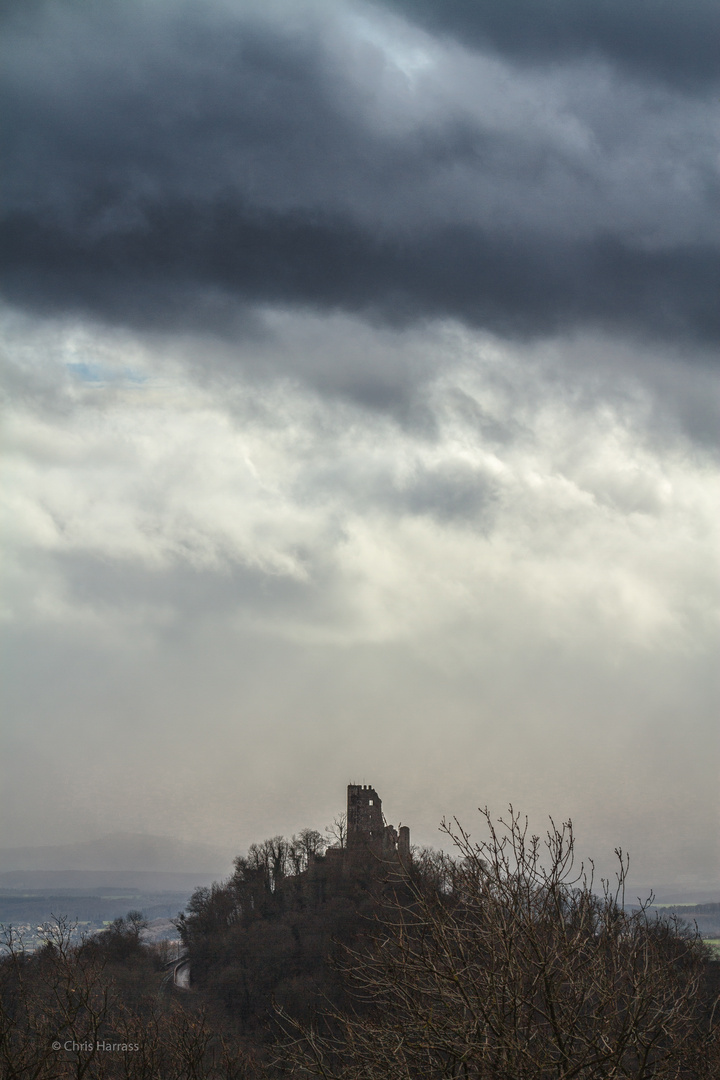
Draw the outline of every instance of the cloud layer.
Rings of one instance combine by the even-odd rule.
[[[720,14],[713,0],[692,0],[681,9],[672,3],[628,4],[620,0],[548,0],[540,5],[530,0],[517,0],[511,5],[499,5],[490,0],[389,0],[390,5],[408,17],[477,47],[495,49],[526,64],[544,65],[574,58],[602,58],[605,62],[619,67],[627,77],[672,85],[686,92],[702,92],[709,82],[717,82],[718,75],[712,42],[720,31]]]
[[[713,877],[703,860],[715,843],[712,819],[696,822],[703,800],[714,800],[714,754],[688,754],[680,746],[714,746],[716,483],[711,461],[678,431],[658,449],[645,395],[583,400],[583,381],[497,341],[450,327],[430,338],[293,314],[274,319],[275,347],[284,358],[311,342],[329,352],[358,336],[369,366],[380,362],[392,344],[444,360],[406,424],[343,399],[331,404],[297,381],[198,382],[186,362],[131,338],[64,323],[32,328],[15,316],[13,357],[18,365],[3,483],[9,513],[6,612],[19,645],[8,652],[10,709],[23,726],[15,735],[18,759],[37,772],[39,739],[54,777],[42,787],[57,802],[52,819],[71,830],[99,800],[98,823],[171,832],[179,825],[196,839],[250,842],[258,830],[295,828],[304,814],[330,818],[347,776],[362,774],[385,788],[420,840],[430,841],[443,811],[471,815],[476,801],[513,799],[535,812],[572,812],[601,851],[609,831],[635,851],[644,882],[659,870],[651,839],[670,797],[679,807],[674,832],[665,823],[662,880],[687,874],[691,883]],[[31,356],[46,396],[27,393]],[[24,811],[25,826],[50,810],[42,799]],[[606,806],[608,791],[627,816]],[[7,790],[24,805],[10,776]]]
[[[248,304],[275,303],[354,312],[393,322],[448,316],[514,336],[546,335],[581,326],[709,345],[718,339],[718,137],[714,119],[716,86],[701,87],[692,95],[651,79],[641,64],[632,80],[615,67],[612,50],[556,43],[553,67],[521,64],[495,17],[480,51],[429,34],[378,9],[360,5],[150,4],[141,2],[80,9],[74,4],[39,5],[11,18],[5,34],[4,93],[12,104],[10,142],[13,163],[2,233],[5,290],[12,300],[42,310],[77,310],[123,325],[209,328],[235,324]],[[627,20],[617,9],[617,44]],[[595,29],[601,42],[610,11]],[[538,25],[538,50],[549,35]]]
[[[718,7],[546,1],[528,8],[479,2],[406,3],[133,0],[92,5],[40,1],[4,8],[2,76],[11,153],[0,232],[4,387],[4,609],[8,844],[65,842],[122,828],[241,847],[274,832],[326,824],[339,809],[348,780],[374,782],[392,819],[410,821],[415,839],[433,842],[443,812],[470,819],[478,803],[572,816],[600,863],[618,842],[631,849],[639,882],[711,887],[717,882],[717,367],[719,255],[717,81],[708,56]]]

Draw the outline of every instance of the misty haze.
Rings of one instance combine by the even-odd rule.
[[[571,821],[576,862],[613,882],[622,851],[623,913],[653,892],[652,911],[695,916],[703,940],[714,941],[720,901],[720,727],[718,725],[720,146],[715,0],[31,0],[2,6],[3,201],[0,215],[0,357],[3,380],[0,924],[23,927],[34,956],[54,915],[74,964],[81,933],[96,941],[89,964],[117,964],[119,986],[135,962],[148,993],[197,994],[250,1029],[288,978],[280,938],[326,942],[296,984],[325,979],[334,938],[390,901],[375,875],[333,855],[348,785],[381,795],[387,824],[412,829],[402,872],[368,832],[369,851],[400,876],[392,898],[405,912],[415,885],[455,898],[462,852],[440,824],[457,820],[475,843],[491,821],[516,810],[533,834]],[[240,954],[284,975],[239,1002]],[[159,971],[184,949],[181,983]],[[314,930],[298,896],[321,905]],[[328,992],[340,1013],[347,1005],[338,983]],[[257,907],[258,927],[232,930]]]

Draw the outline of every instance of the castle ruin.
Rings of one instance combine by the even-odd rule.
[[[347,790],[347,857],[350,861],[365,851],[384,861],[391,862],[399,861],[402,867],[408,867],[410,860],[410,831],[408,826],[400,826],[398,830],[386,823],[382,810],[382,802],[374,788],[368,785],[349,784]]]

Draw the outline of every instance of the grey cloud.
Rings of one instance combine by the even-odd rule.
[[[694,75],[686,58],[699,29],[715,44],[705,7],[663,5],[607,2],[578,0],[572,9],[544,0],[511,32],[511,11],[530,12],[523,3],[467,4],[492,30],[448,29],[460,7],[449,0],[429,33],[382,5],[345,0],[106,0],[102,3],[29,0],[5,5],[2,75],[8,125],[2,258],[8,352],[7,585],[3,591],[17,634],[4,653],[8,824],[15,844],[138,827],[243,846],[267,834],[331,821],[347,778],[364,776],[391,800],[418,840],[432,840],[443,812],[470,821],[478,802],[574,817],[602,847],[629,846],[652,875],[711,874],[717,792],[715,673],[713,570],[715,510],[705,444],[717,430],[716,377],[718,237],[715,95],[702,52]],[[618,28],[644,25],[648,35],[607,45],[612,12]],[[679,60],[666,49],[675,19]],[[420,21],[421,3],[401,10]]]
[[[716,43],[720,36],[720,9],[714,0],[692,0],[681,5],[671,2],[630,2],[622,0],[515,0],[511,3],[499,3],[494,0],[383,0],[388,6],[435,31],[444,32],[479,47],[492,47],[516,59],[531,63],[556,63],[572,57],[600,57],[623,68],[626,73],[666,81],[691,91],[719,79]]]
[[[182,637],[186,633],[188,617],[194,622],[223,617],[245,610],[262,610],[266,617],[291,616],[307,609],[311,602],[307,585],[286,575],[273,574],[238,560],[215,568],[194,568],[188,560],[161,570],[145,567],[125,559],[81,553],[64,553],[54,556],[54,563],[60,571],[72,603],[80,607],[85,605],[99,613],[125,610],[131,614],[133,610],[154,609],[158,615],[156,630],[159,636]],[[312,567],[316,581],[312,592],[316,594],[319,583],[327,584],[327,571],[320,556],[305,552],[305,559]]]
[[[180,204],[148,207],[143,225],[94,240],[73,229],[23,213],[7,218],[0,229],[4,257],[3,282],[8,300],[50,311],[76,311],[145,328],[204,329],[233,324],[238,314],[233,302],[302,305],[317,309],[343,310],[400,324],[413,320],[449,316],[511,336],[550,335],[583,325],[652,337],[686,339],[708,344],[720,338],[720,314],[716,303],[720,278],[720,251],[712,245],[680,245],[664,250],[645,250],[627,238],[608,235],[584,244],[541,243],[534,237],[497,237],[477,229],[452,227],[402,241],[369,234],[345,222],[312,220],[303,215],[260,215],[235,203],[208,207]]]
[[[366,515],[381,513],[399,520],[404,516],[422,516],[432,518],[441,525],[479,527],[484,533],[492,527],[494,505],[497,498],[497,485],[487,471],[458,457],[453,457],[431,464],[416,455],[414,460],[401,469],[386,463],[384,468],[365,461],[359,467],[346,459],[309,472],[310,482],[305,481],[294,493],[299,503],[313,503],[319,498],[326,502],[329,494],[345,514],[350,510]]]
[[[5,95],[11,105],[8,205],[1,228],[3,289],[10,302],[45,312],[70,311],[140,328],[242,333],[256,304],[298,305],[321,311],[340,310],[395,324],[448,316],[510,336],[549,335],[583,325],[633,335],[707,343],[718,341],[720,325],[716,302],[720,263],[716,232],[717,180],[694,113],[686,140],[661,134],[630,168],[622,153],[615,168],[613,124],[631,144],[674,103],[631,98],[621,122],[612,118],[618,100],[605,102],[609,115],[581,118],[601,152],[563,148],[561,135],[532,131],[532,115],[504,131],[489,128],[476,101],[460,107],[458,91],[420,89],[403,130],[381,132],[385,90],[374,88],[383,58],[357,59],[352,79],[342,70],[350,46],[339,32],[324,34],[314,7],[285,28],[280,4],[261,20],[252,4],[231,17],[219,7],[108,4],[90,12],[60,3],[33,7],[7,29]],[[673,148],[683,155],[683,181],[660,176],[656,161]],[[439,119],[425,114],[438,106],[433,94],[446,101]],[[372,404],[375,388],[357,389]],[[365,8],[366,18],[380,17],[379,9]]]
[[[416,475],[401,494],[401,501],[412,513],[427,514],[443,522],[475,522],[487,519],[495,494],[493,484],[483,472],[469,466],[454,463],[424,470]]]

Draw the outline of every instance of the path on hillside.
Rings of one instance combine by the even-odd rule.
[[[167,972],[162,981],[161,990],[165,992],[171,987],[186,991],[191,991],[190,976],[190,962],[187,954],[170,961],[165,965]]]
[[[188,958],[181,958],[176,964],[173,970],[173,984],[178,989],[189,991],[191,989],[190,982],[190,963]]]

